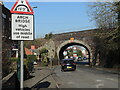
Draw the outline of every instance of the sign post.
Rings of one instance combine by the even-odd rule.
[[[24,50],[23,45],[23,41],[21,41],[21,62],[20,71],[21,69],[20,76],[20,88],[23,89],[24,87],[23,88],[24,75],[24,62],[23,64],[24,58],[24,52],[23,54]]]
[[[12,40],[20,40],[21,42],[21,47],[20,45],[21,51],[20,49],[21,53],[20,51],[21,55],[20,68],[20,88],[23,90],[24,86],[23,88],[24,74],[24,61],[23,63],[24,59],[24,50],[23,45],[24,45],[23,41],[26,40],[34,40],[34,20],[33,15],[34,13],[32,9],[28,3],[27,0],[17,0],[17,2],[16,2],[11,10],[12,16],[12,30],[11,34],[12,36]]]

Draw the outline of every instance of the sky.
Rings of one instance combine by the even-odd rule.
[[[68,32],[80,31],[92,29],[96,28],[95,23],[94,21],[91,21],[91,17],[89,16],[88,15],[88,11],[91,9],[87,6],[91,4],[90,2],[29,2],[30,6],[32,7],[36,6],[38,7],[33,9],[34,13],[35,27],[35,38],[40,38],[45,36],[45,34],[51,33],[56,34]],[[11,9],[13,6],[15,2],[4,2],[4,5],[9,9]]]

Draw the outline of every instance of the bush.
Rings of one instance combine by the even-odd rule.
[[[37,59],[35,55],[28,55],[27,58],[27,60],[34,60],[35,61]]]
[[[12,58],[9,58],[9,62],[8,63],[10,64],[9,67],[11,71],[11,72],[15,70],[17,70],[17,64],[18,58],[14,57],[10,57]]]
[[[47,57],[44,57],[43,61],[42,62],[42,66],[48,66],[48,62]]]
[[[37,59],[35,55],[28,55],[27,58],[27,66],[29,71],[32,72],[32,71],[34,67],[33,64],[35,60],[36,62],[36,58]]]
[[[24,59],[24,64],[28,69],[28,60],[26,59]]]
[[[14,57],[12,57],[8,60],[11,60],[13,62],[18,60],[18,58]]]

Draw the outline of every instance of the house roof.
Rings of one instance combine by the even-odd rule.
[[[33,55],[33,51],[32,53],[28,48],[25,48],[25,54],[28,55]]]

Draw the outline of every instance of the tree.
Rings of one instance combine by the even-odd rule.
[[[73,56],[73,49],[71,47],[68,51],[67,56]]]
[[[95,2],[97,3],[92,3],[94,4],[89,6],[92,7],[89,9],[92,9],[88,11],[91,11],[89,13],[92,18],[92,20],[95,20],[96,22],[97,27],[103,29],[116,28],[117,27],[118,19],[117,21],[118,15],[118,9],[119,11],[117,4],[116,6],[116,2]]]
[[[102,30],[107,30],[107,32],[100,32],[97,34],[97,38],[98,37],[102,38],[102,42],[105,43],[105,46],[110,49],[118,49],[119,47],[118,43],[120,39],[119,40],[120,36],[120,32],[119,28],[120,24],[119,25],[120,19],[119,21],[120,15],[120,2],[98,2],[96,3],[92,3],[94,4],[89,7],[91,7],[90,14],[92,18],[92,20],[95,20],[96,22],[97,27]]]
[[[48,50],[46,48],[42,48],[40,51],[40,53],[48,53]]]
[[[48,50],[46,48],[42,48],[40,51],[41,57],[43,58],[48,55]]]
[[[52,32],[50,33],[45,35],[45,39],[51,39],[53,35]]]
[[[36,48],[44,45],[48,40],[47,39],[39,38],[37,39],[36,39],[32,41],[24,41],[24,47],[29,48],[31,48],[31,45],[35,45],[36,47]]]
[[[46,48],[42,48],[40,51],[42,62],[42,64],[46,66],[46,64],[47,66],[49,62],[47,61],[49,61],[47,57],[48,55],[48,50]]]
[[[113,67],[114,64],[116,64],[120,63],[119,59],[120,57],[119,55],[120,51],[119,52],[120,46],[120,2],[98,2],[91,5],[90,15],[92,18],[92,20],[95,20],[97,26],[101,31],[98,32],[95,37],[95,41],[99,43],[96,43],[97,47],[95,47],[101,51],[101,55],[103,56],[100,56],[105,58],[105,66],[108,67]]]
[[[82,56],[82,51],[80,50],[78,50],[77,53],[78,56]]]

